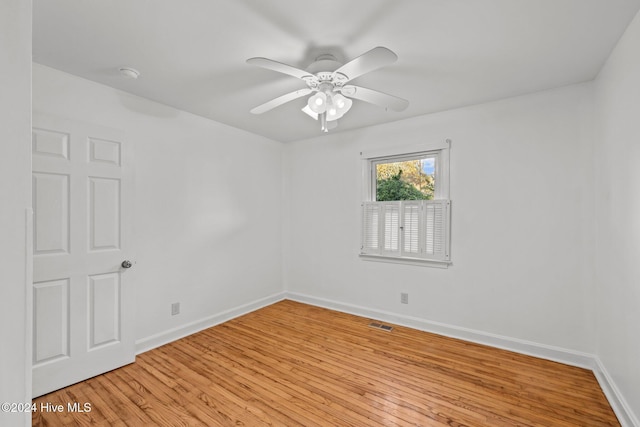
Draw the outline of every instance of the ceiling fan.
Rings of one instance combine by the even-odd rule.
[[[345,64],[338,62],[334,56],[329,54],[321,55],[305,70],[272,60],[266,58],[258,57],[247,59],[247,63],[295,77],[304,81],[307,87],[280,96],[256,107],[250,111],[254,114],[261,114],[286,103],[311,94],[306,105],[302,110],[316,120],[320,120],[321,130],[325,132],[337,126],[337,120],[343,116],[352,106],[352,99],[361,100],[388,109],[399,112],[405,110],[409,104],[407,100],[374,90],[358,86],[347,84],[353,79],[397,61],[397,54],[384,47],[376,47]]]

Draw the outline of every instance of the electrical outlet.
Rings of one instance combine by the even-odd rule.
[[[172,316],[177,315],[180,313],[180,303],[178,302],[171,304],[171,314]]]
[[[408,293],[401,293],[401,303],[404,304],[408,304]]]

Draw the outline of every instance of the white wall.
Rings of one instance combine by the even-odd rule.
[[[281,267],[281,170],[282,144],[42,66],[34,64],[33,89],[33,112],[46,113],[124,130],[135,151],[135,238],[136,243],[137,342],[149,338],[280,292],[282,288]],[[181,302],[181,315],[172,317],[170,311],[171,302]]]
[[[136,149],[136,232],[138,271],[137,337],[140,341],[278,292],[284,288],[291,292],[579,352],[597,354],[632,416],[640,413],[640,303],[640,242],[640,144],[640,18],[636,17],[595,83],[595,112],[593,84],[582,84],[294,143],[287,146],[38,65],[34,65],[34,110],[123,129]],[[451,139],[451,197],[453,201],[452,267],[441,269],[364,261],[358,258],[361,186],[360,151],[436,140]],[[15,30],[17,43],[1,52],[16,51],[21,60],[12,63],[0,103],[0,117],[12,118],[0,129],[3,183],[0,213],[7,237],[2,247],[3,299],[25,302],[24,209],[30,205],[30,176],[24,172],[28,159],[28,71],[24,55],[30,50],[30,8],[27,2],[12,0],[16,7],[0,17],[3,31]],[[25,353],[3,345],[1,398],[9,402],[29,395],[22,382]],[[26,346],[24,313],[19,304],[2,313],[3,336],[15,347]],[[182,302],[182,315],[171,318],[168,308],[173,301]],[[409,305],[400,304],[399,292],[409,292]],[[596,207],[596,199],[609,202]],[[239,168],[250,172],[233,175]]]
[[[594,351],[593,213],[592,130],[592,86],[584,84],[426,116],[346,133],[332,134],[291,144],[285,150],[286,186],[291,204],[286,218],[290,228],[285,241],[285,255],[288,265],[285,287],[289,291],[368,308],[590,354]],[[451,138],[452,266],[442,269],[359,260],[361,182],[360,151]],[[409,305],[400,304],[400,292],[409,292]]]
[[[0,228],[0,299],[2,306],[0,313],[0,328],[2,340],[0,347],[0,402],[29,402],[31,393],[30,366],[30,312],[28,306],[30,288],[28,287],[30,258],[26,236],[26,210],[31,208],[31,36],[31,17],[32,5],[30,0],[5,0],[2,4],[0,16]],[[13,426],[30,425],[30,414],[7,413],[0,411],[0,425]]]
[[[597,297],[597,353],[603,365],[625,399],[629,411],[635,413],[635,425],[640,425],[640,338],[640,66],[640,15],[636,15],[596,80],[596,105],[599,122],[594,165],[597,172],[595,197],[602,202],[597,208],[596,269]]]

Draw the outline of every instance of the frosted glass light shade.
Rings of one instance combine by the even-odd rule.
[[[307,99],[307,105],[301,110],[315,120],[319,120],[325,124],[321,126],[324,131],[328,130],[326,123],[335,121],[343,117],[344,114],[349,111],[353,103],[351,99],[346,97],[335,91],[329,91],[323,92],[319,91]]]
[[[321,114],[325,112],[327,108],[327,96],[322,92],[318,92],[314,95],[308,99],[308,105],[311,110],[317,114]]]
[[[351,99],[347,98],[337,92],[332,95],[332,101],[331,105],[327,110],[327,120],[330,121],[336,120],[342,117],[345,113],[349,111],[353,103]]]
[[[344,110],[346,106],[346,102],[347,98],[346,98],[342,95],[338,93],[337,93],[332,96],[333,102],[333,103],[338,109],[339,110]]]

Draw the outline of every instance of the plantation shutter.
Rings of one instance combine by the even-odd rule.
[[[382,207],[383,235],[383,239],[382,252],[387,255],[399,255],[400,251],[400,210],[401,202],[382,202],[381,209]]]
[[[422,245],[420,239],[421,235],[420,230],[421,203],[405,201],[402,209],[403,219],[401,227],[403,242],[402,255],[416,257],[420,255]]]
[[[416,201],[381,202],[363,202],[363,224],[361,253],[366,254],[405,258],[414,258],[438,261],[449,261],[450,217],[450,200],[422,200]]]
[[[430,201],[425,201],[424,212],[424,222],[425,252],[424,257],[428,259],[439,260],[449,260],[449,253],[448,249],[449,243],[449,221],[450,215],[449,211],[450,203],[448,200],[432,200]]]
[[[363,205],[363,219],[362,242],[361,250],[363,254],[380,254],[381,249],[380,244],[380,205],[376,202],[365,202]]]

